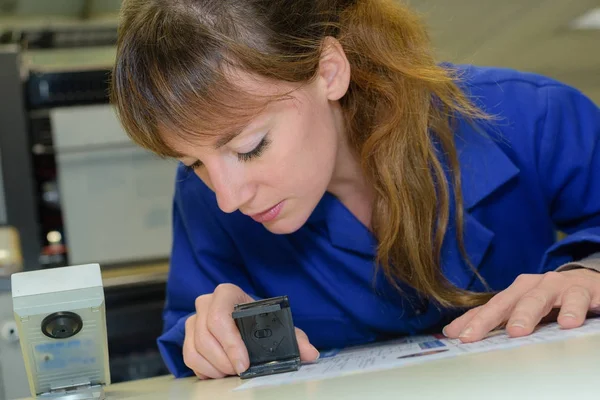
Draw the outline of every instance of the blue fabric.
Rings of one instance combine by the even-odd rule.
[[[480,107],[499,118],[492,124],[481,125],[481,132],[463,121],[457,126],[456,139],[461,167],[465,214],[465,246],[472,262],[493,289],[500,290],[509,286],[520,273],[544,273],[562,264],[600,250],[600,112],[597,106],[575,89],[542,76],[505,69],[457,66],[463,75],[463,88]],[[199,295],[212,292],[219,283],[235,283],[255,298],[289,295],[295,324],[307,333],[312,343],[321,349],[341,347],[438,329],[456,315],[456,310],[445,310],[417,299],[414,292],[406,286],[400,295],[379,274],[375,280],[373,260],[376,243],[370,232],[332,195],[326,193],[304,227],[290,235],[275,235],[241,213],[225,214],[218,209],[214,194],[194,175],[189,175],[179,168],[173,210],[173,247],[164,322],[165,330],[157,342],[170,371],[177,377],[192,375],[183,363],[181,351],[185,320],[194,310],[194,300]],[[480,290],[485,288],[461,258],[451,224],[442,249],[442,267],[446,276],[459,287]],[[569,234],[566,239],[556,243],[557,229]]]

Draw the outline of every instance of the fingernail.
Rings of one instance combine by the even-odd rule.
[[[311,345],[316,353],[317,353],[317,355],[315,359],[315,361],[319,359],[320,357],[320,353],[316,348],[316,347]]]
[[[442,334],[446,337],[448,337],[447,332],[446,334],[446,330],[447,326],[444,326],[442,330]]]
[[[246,370],[245,365],[242,361],[238,361],[236,364],[236,373],[239,375],[243,373]]]
[[[576,315],[572,313],[568,312],[568,313],[563,314],[563,317],[566,317],[575,319],[576,317]]]
[[[525,328],[525,323],[522,321],[518,320],[511,323],[511,327]]]
[[[459,338],[465,338],[469,336],[472,332],[473,331],[472,327],[468,327],[462,331],[459,336]]]

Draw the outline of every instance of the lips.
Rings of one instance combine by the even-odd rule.
[[[263,212],[251,215],[249,216],[257,222],[261,223],[265,223],[274,220],[278,216],[280,212],[283,207],[284,202],[283,201],[269,209]]]

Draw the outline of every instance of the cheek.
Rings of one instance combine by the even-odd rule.
[[[282,181],[295,186],[297,192],[303,191],[322,190],[328,184],[332,174],[337,146],[336,132],[330,124],[328,120],[321,115],[307,112],[306,114],[299,113],[289,125],[295,127],[285,132],[285,139],[277,152],[279,156],[277,173]]]
[[[261,191],[269,192],[273,190],[279,194],[271,194],[267,196],[322,196],[331,179],[335,163],[337,148],[337,133],[329,107],[328,101],[323,102],[313,96],[306,96],[298,101],[288,103],[280,110],[280,115],[272,133],[272,143],[258,167],[252,171],[252,182],[265,188]]]
[[[303,144],[307,157],[310,157],[311,161],[309,165],[313,173],[329,178],[335,163],[335,158],[337,150],[337,133],[331,117],[327,112],[327,105],[320,107],[311,109],[305,121]]]

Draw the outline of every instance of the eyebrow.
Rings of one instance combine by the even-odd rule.
[[[246,127],[244,127],[234,132],[225,134],[220,137],[213,145],[214,150],[215,149],[219,149],[227,144],[242,133]],[[184,153],[176,152],[175,156],[176,158],[180,158],[187,157]]]
[[[245,128],[241,128],[243,129],[240,129],[235,132],[226,134],[221,137],[215,142],[214,147],[215,149],[219,149],[227,144],[239,135],[240,135]]]
[[[217,140],[213,146],[217,150],[226,145],[238,136],[248,129],[248,128],[252,123],[253,122],[249,122],[233,132],[224,134],[218,139]]]

